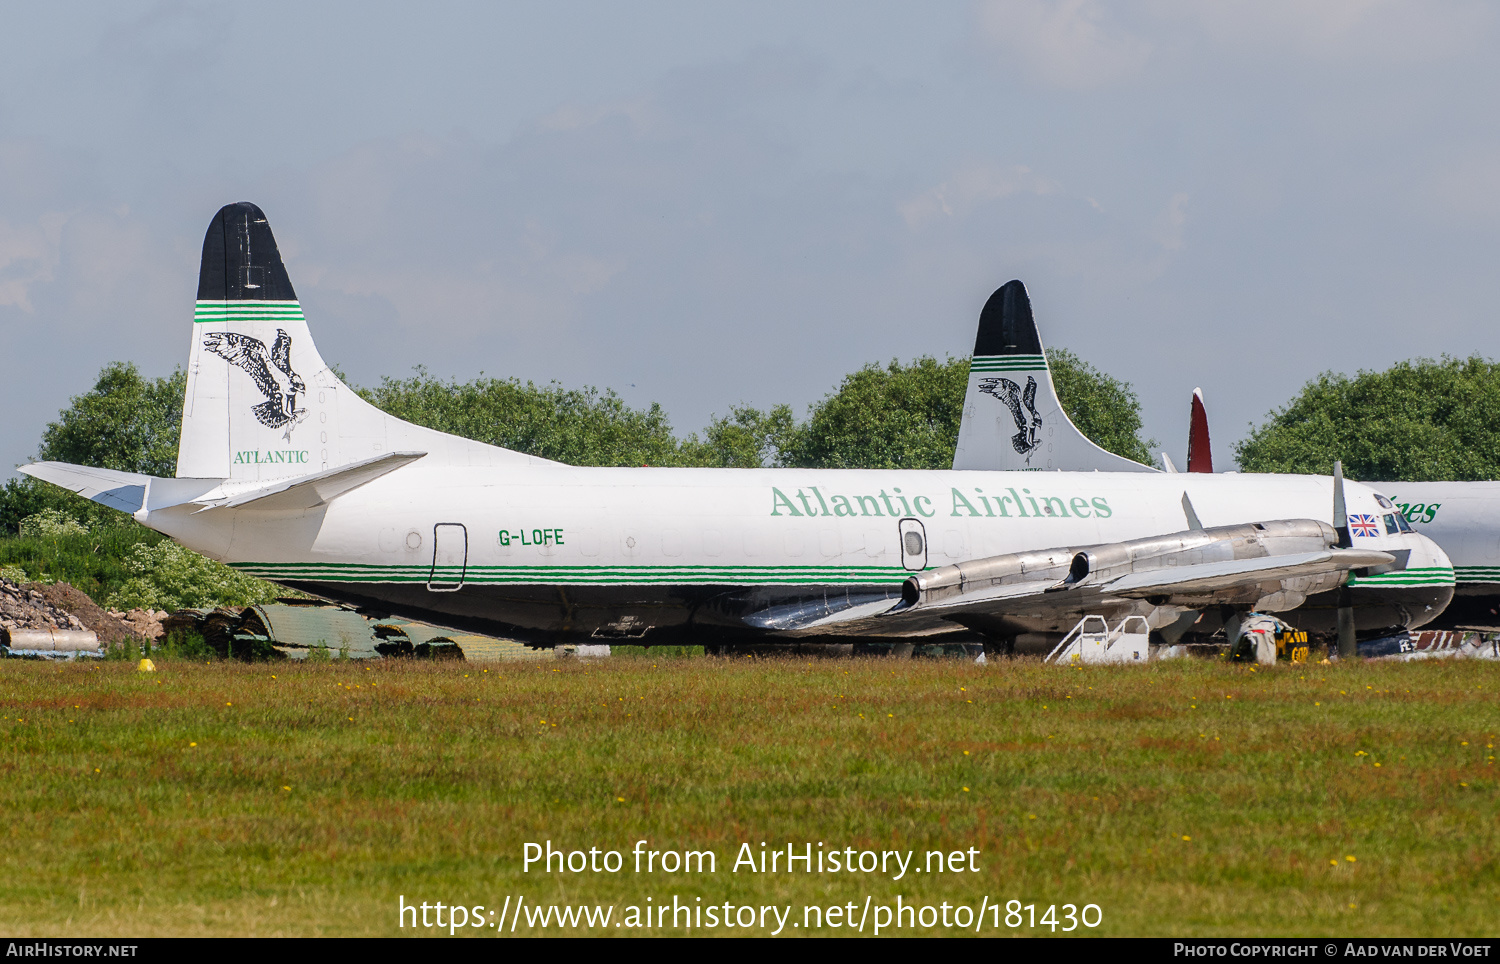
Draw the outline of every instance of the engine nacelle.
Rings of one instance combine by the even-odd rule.
[[[1102,584],[1125,574],[1186,566],[1314,552],[1338,545],[1338,534],[1330,524],[1314,520],[1281,520],[1192,530],[1124,542],[1016,553],[969,561],[911,575],[902,586],[903,603],[907,606],[938,604],[959,597],[1003,593],[1004,587],[1055,579],[1048,592]],[[1261,607],[1274,611],[1300,605],[1304,596],[1338,586],[1344,578],[1342,573],[1310,578],[1307,586],[1285,587],[1249,601],[1270,603]]]

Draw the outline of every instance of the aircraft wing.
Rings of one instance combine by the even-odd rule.
[[[1289,590],[1308,594],[1341,585],[1345,573],[1352,569],[1387,566],[1396,560],[1391,554],[1377,551],[1330,548],[1316,551],[1178,566],[1163,565],[1108,578],[1070,582],[1066,575],[991,585],[927,600],[918,585],[903,595],[903,602],[886,614],[897,617],[903,612],[926,612],[950,617],[962,614],[1031,616],[1052,609],[1073,612],[1123,600],[1149,600],[1156,604],[1196,608],[1225,604],[1251,605],[1273,594]]]
[[[1070,621],[1087,612],[1130,612],[1145,606],[1174,606],[1185,610],[1230,605],[1280,611],[1297,607],[1307,596],[1344,586],[1351,570],[1388,571],[1404,567],[1404,559],[1392,553],[1339,547],[1336,529],[1316,520],[1281,520],[1269,522],[1191,530],[1126,542],[1040,550],[982,558],[915,573],[902,585],[899,601],[891,594],[837,594],[750,614],[745,621],[758,627],[801,633],[863,632],[882,635],[904,624],[935,629],[943,625],[965,625],[1008,617],[1029,618],[1053,616]]]
[[[1165,595],[1175,598],[1185,596],[1209,596],[1227,591],[1234,592],[1246,586],[1304,576],[1310,576],[1389,564],[1396,559],[1392,554],[1381,551],[1331,548],[1321,551],[1197,565],[1173,569],[1138,572],[1114,579],[1103,587],[1105,592],[1136,598]]]

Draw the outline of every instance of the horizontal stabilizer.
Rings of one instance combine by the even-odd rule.
[[[1102,588],[1105,593],[1134,597],[1144,597],[1168,591],[1174,594],[1210,593],[1241,586],[1249,582],[1269,581],[1357,568],[1387,565],[1395,561],[1393,554],[1373,550],[1330,549],[1314,552],[1209,563],[1169,569],[1130,573],[1105,584]]]
[[[229,494],[221,488],[195,501],[206,509],[241,508],[288,511],[308,509],[321,505],[425,456],[426,452],[392,452],[381,456],[302,477],[284,480],[271,484]]]
[[[79,495],[116,510],[133,514],[142,508],[148,485],[154,478],[148,475],[49,461],[19,466],[18,471],[69,490]]]

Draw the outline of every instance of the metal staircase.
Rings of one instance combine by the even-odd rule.
[[[1145,663],[1148,659],[1149,626],[1143,616],[1136,615],[1126,616],[1112,631],[1103,616],[1086,614],[1045,658],[1044,662],[1066,664]]]

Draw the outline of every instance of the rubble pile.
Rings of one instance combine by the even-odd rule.
[[[77,617],[48,601],[33,583],[23,586],[6,579],[0,579],[0,628],[8,630],[83,630],[87,628]]]
[[[28,584],[22,589],[33,591],[42,596],[48,604],[59,610],[72,615],[82,626],[76,627],[94,631],[101,645],[110,648],[122,646],[127,640],[141,636],[134,628],[101,608],[85,593],[65,581],[49,584]]]
[[[81,647],[93,651],[121,647],[126,641],[161,640],[174,631],[189,642],[194,635],[219,657],[245,659],[304,659],[320,651],[323,657],[359,659],[399,656],[434,659],[464,659],[460,646],[433,626],[380,622],[351,609],[299,600],[293,604],[177,611],[104,610],[83,592],[65,582],[51,584],[19,583],[0,578],[0,647],[14,647],[13,633],[71,633],[87,635],[86,646],[74,639],[28,637],[19,649],[0,648],[0,654],[39,656],[32,650],[72,651]]]

